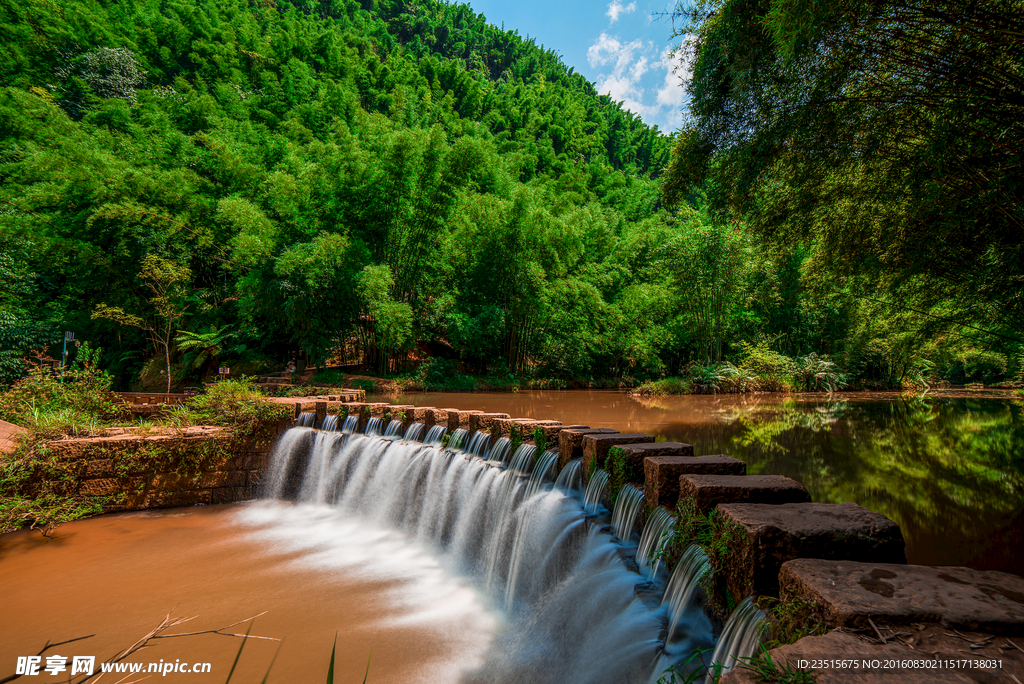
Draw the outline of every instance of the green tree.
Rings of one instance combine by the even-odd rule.
[[[159,256],[151,255],[144,259],[138,277],[149,293],[144,306],[140,301],[138,308],[139,313],[130,313],[123,308],[102,303],[98,304],[91,315],[93,319],[107,319],[123,325],[137,328],[144,331],[157,351],[162,348],[165,356],[165,370],[167,381],[167,393],[171,388],[171,350],[174,333],[179,329],[187,311],[184,300],[188,284],[192,275],[189,269]]]

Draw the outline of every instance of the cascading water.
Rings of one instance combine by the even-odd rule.
[[[344,420],[341,431],[346,434],[350,434],[355,433],[358,426],[358,415],[349,415]]]
[[[667,609],[669,621],[666,639],[666,643],[672,642],[681,619],[693,602],[701,581],[710,571],[710,565],[707,555],[697,544],[691,544],[683,553],[671,575],[664,593],[663,604]]]
[[[334,414],[328,414],[325,418],[321,427],[322,430],[329,431],[334,431],[337,429],[338,421],[338,416]]]
[[[407,441],[419,441],[424,429],[424,424],[420,423],[411,423],[403,435],[403,439]]]
[[[453,431],[449,440],[448,448],[454,450],[458,449],[463,451],[466,453],[473,453],[467,448],[466,441],[469,434],[467,429],[459,428]]]
[[[314,412],[301,412],[297,418],[295,425],[298,427],[314,427],[316,415]]]
[[[378,436],[382,435],[383,419],[379,417],[373,417],[368,420],[364,429],[364,434],[367,435]]]
[[[579,496],[583,493],[582,472],[582,467],[580,461],[573,460],[568,462],[559,474],[555,482],[555,487],[568,494],[575,496]]]
[[[511,442],[509,438],[505,437],[500,437],[487,452],[486,460],[496,463],[506,464],[508,462],[511,450]]]
[[[527,484],[525,495],[527,499],[540,492],[543,487],[551,481],[551,476],[555,466],[557,465],[558,455],[550,451],[546,451],[538,457],[530,475],[530,478]]]
[[[642,575],[653,580],[656,576],[661,560],[656,555],[663,547],[667,540],[666,535],[676,523],[676,518],[670,514],[663,508],[657,507],[650,516],[644,528],[636,555],[636,561]]]
[[[615,535],[621,540],[628,543],[634,534],[638,517],[644,502],[644,494],[631,484],[626,483],[620,490],[614,507],[612,519],[612,528]]]
[[[609,476],[605,471],[597,468],[590,477],[585,494],[584,501],[584,511],[588,514],[593,514],[597,513],[602,503],[607,488]]]
[[[402,434],[404,423],[400,420],[392,420],[388,423],[383,436],[388,437],[400,437]]]
[[[625,684],[646,682],[652,675],[661,647],[659,639],[665,620],[663,612],[647,609],[634,596],[634,586],[643,580],[621,562],[615,541],[597,525],[589,524],[578,500],[548,485],[556,460],[547,452],[534,461],[533,452],[505,470],[483,460],[422,443],[371,436],[293,429],[284,434],[275,449],[266,481],[267,497],[296,500],[303,506],[319,507],[371,527],[398,530],[413,542],[433,549],[448,572],[468,579],[486,593],[505,616],[485,664],[463,681],[502,684]]]
[[[525,444],[521,444],[517,449],[509,464],[509,469],[514,472],[521,475],[529,474],[532,470],[534,462],[534,455],[536,451],[536,446]]]
[[[723,673],[731,669],[743,659],[755,655],[768,626],[765,613],[754,605],[752,597],[747,597],[735,608],[727,620],[713,652],[706,684],[714,684],[718,680],[713,676],[720,665],[720,672]]]
[[[427,445],[442,445],[447,429],[445,426],[435,425],[428,430],[426,435],[423,440],[423,443]]]
[[[475,431],[469,439],[469,443],[464,449],[465,452],[471,455],[483,457],[490,450],[491,440],[490,435],[483,431]],[[460,444],[464,444],[465,438],[464,436]]]

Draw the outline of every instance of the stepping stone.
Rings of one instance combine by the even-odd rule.
[[[777,505],[740,503],[719,505],[717,509],[725,524],[738,526],[739,537],[734,543],[729,556],[731,565],[726,568],[726,579],[733,597],[737,602],[752,594],[777,596],[779,588],[779,570],[784,562],[798,558],[812,558],[905,564],[904,541],[899,526],[884,516],[855,504],[795,503]]]
[[[411,409],[411,411],[407,412],[410,415],[413,422],[422,422],[426,424],[428,420],[428,414],[436,409],[429,407],[424,407],[416,406]],[[431,422],[425,427],[430,428],[435,423]]]
[[[581,428],[586,429],[586,426],[575,425],[569,426],[564,426],[561,421],[547,420],[538,420],[534,422],[534,428],[539,427],[543,430],[547,443],[546,447],[548,450],[557,451],[559,445],[557,436],[563,430],[569,428]]]
[[[593,462],[598,467],[606,468],[606,461],[609,449],[614,446],[654,442],[654,437],[644,433],[616,433],[612,434],[589,434],[583,436],[582,445],[582,455],[584,471],[589,473]],[[642,477],[642,472],[637,474],[627,474],[627,480],[634,480]]]
[[[810,502],[810,497],[802,484],[788,477],[777,475],[682,475],[679,479],[679,497],[693,499],[698,510],[703,513],[711,512],[718,504],[745,503],[768,504],[776,505],[780,504]]]
[[[448,410],[435,408],[424,408],[424,421],[427,429],[428,429],[436,425],[444,425],[447,429],[448,423]]]
[[[798,667],[804,660],[808,666],[814,661],[845,661],[845,667],[814,670],[816,677],[813,681],[817,684],[962,684],[974,681],[1013,681],[1008,678],[975,679],[966,676],[971,670],[935,668],[922,669],[886,668],[887,664],[897,664],[901,661],[987,659],[992,655],[967,654],[962,651],[968,646],[963,640],[951,648],[913,650],[899,641],[890,641],[884,645],[875,640],[870,642],[844,632],[831,632],[821,636],[810,636],[770,651],[772,661],[777,667],[787,665],[794,669],[811,670]],[[741,664],[731,669],[721,677],[718,684],[761,684],[762,680]],[[878,663],[866,668],[862,665],[865,660]],[[861,667],[849,667],[854,660]],[[1003,656],[1004,668],[1009,664]]]
[[[565,463],[574,458],[582,458],[582,440],[584,436],[591,434],[617,434],[617,430],[605,428],[567,428],[558,433],[559,447],[559,453],[560,457],[559,462],[560,467],[564,467]]]
[[[492,431],[495,425],[495,421],[499,419],[506,419],[510,417],[508,413],[490,413],[476,412],[470,415],[469,429],[472,432],[480,430],[487,431]]]
[[[869,619],[878,624],[907,624],[917,622],[938,622],[947,627],[965,630],[1010,633],[1024,633],[1024,578],[1012,574],[992,571],[978,571],[963,567],[943,567],[859,562],[843,560],[797,559],[783,563],[779,576],[780,592],[820,604],[824,620],[830,627],[869,628]]]
[[[492,439],[497,439],[501,437],[511,437],[512,425],[518,425],[520,430],[520,435],[526,440],[533,428],[534,420],[523,418],[498,418],[493,421],[491,431]]]
[[[674,507],[679,497],[679,488],[680,476],[688,474],[711,475],[745,475],[747,465],[741,460],[725,455],[707,455],[698,457],[683,455],[646,455],[643,461],[645,489],[645,497],[648,502],[655,502],[659,505]],[[690,446],[678,443],[667,442],[650,444],[630,445],[633,449],[649,447],[651,452],[663,444],[676,444],[682,446]]]
[[[446,412],[448,420],[448,431],[453,432],[457,429],[470,429],[470,417],[475,414],[482,413],[481,411],[467,411],[455,409],[440,409]]]
[[[626,452],[627,468],[627,479],[631,481],[645,480],[645,458],[655,456],[670,458],[693,458],[693,446],[677,442],[641,442],[615,445]],[[672,498],[670,504],[674,506],[676,498]],[[675,482],[678,483],[678,475]],[[648,499],[649,502],[655,499]]]

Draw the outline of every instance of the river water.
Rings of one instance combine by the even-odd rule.
[[[165,615],[198,616],[170,633],[211,630],[268,611],[256,620],[251,633],[284,640],[248,642],[232,681],[261,682],[276,653],[270,682],[323,681],[337,632],[337,681],[360,682],[370,658],[370,682],[461,682],[468,673],[477,680],[508,631],[503,610],[462,575],[451,572],[428,544],[328,506],[264,501],[248,504],[105,516],[61,526],[50,541],[29,530],[0,537],[0,679],[12,674],[16,657],[37,653],[44,643],[94,634],[91,638],[48,651],[65,655],[96,655],[98,662],[123,649],[157,625]],[[947,564],[1024,573],[1024,426],[1021,403],[1015,400],[943,396],[914,398],[886,395],[695,396],[635,399],[619,392],[524,392],[516,394],[433,394],[388,397],[391,402],[504,412],[512,415],[647,433],[693,444],[697,454],[727,453],[748,461],[748,473],[784,474],[804,482],[816,502],[854,501],[896,520],[904,531],[911,563]],[[212,663],[212,675],[169,675],[161,681],[224,682],[237,653],[238,639],[209,634],[157,641],[130,660],[146,663],[179,659]]]
[[[543,391],[516,393],[416,394],[370,399],[396,403],[507,413],[514,417],[544,419],[655,435],[659,441],[679,441],[694,445],[696,455],[727,454],[747,461],[749,474],[781,474],[803,482],[814,501],[834,503],[853,501],[899,522],[906,540],[909,563],[964,566],[1024,574],[1024,446],[1024,400],[948,392],[910,397],[893,393],[701,395],[636,398],[617,391]]]

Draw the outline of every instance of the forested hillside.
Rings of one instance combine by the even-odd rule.
[[[659,185],[674,139],[644,124],[534,42],[489,25],[466,5],[330,0],[318,2],[2,0],[0,68],[0,369],[6,382],[21,374],[23,357],[47,346],[55,354],[64,329],[104,351],[100,362],[125,388],[167,372],[175,383],[193,381],[223,362],[247,369],[279,368],[300,349],[313,364],[338,357],[363,359],[377,373],[406,371],[423,358],[448,359],[436,368],[485,374],[630,381],[717,368],[726,358],[748,369],[797,373],[783,354],[814,364],[828,354],[847,382],[899,383],[908,378],[999,379],[1016,372],[1019,347],[918,313],[875,293],[872,282],[835,279],[817,267],[812,240],[762,247],[740,221],[714,212],[698,182],[671,192],[672,208],[663,207]]]

